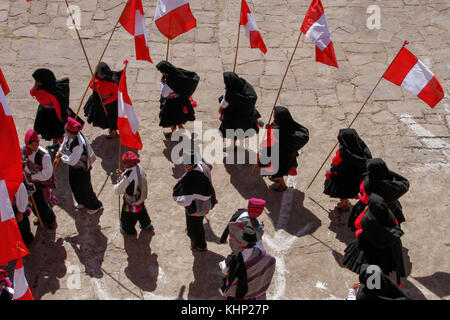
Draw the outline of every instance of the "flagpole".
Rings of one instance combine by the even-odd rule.
[[[170,39],[168,39],[167,42],[166,58],[166,61],[168,61],[169,51]]]
[[[98,70],[99,64],[100,64],[107,49],[114,33],[120,21],[120,16],[119,18],[113,29],[106,45],[98,62],[96,66],[94,74],[93,74],[85,91],[80,102],[80,104],[77,111],[75,119],[77,118],[81,108],[83,102],[88,90],[89,90],[90,86],[90,84],[94,78],[94,77]]]
[[[66,5],[69,12],[76,32],[80,43],[85,57],[91,73],[91,76],[93,73],[92,68],[91,66],[88,58],[80,35],[71,11],[67,0],[65,0]]]
[[[121,144],[122,146],[121,141],[119,137],[119,144],[118,161],[118,169],[120,173],[121,163]],[[118,196],[118,209],[119,223],[121,227],[121,218],[120,197],[120,193]],[[118,176],[120,177],[119,173]]]
[[[40,225],[43,228],[41,229],[45,229],[45,228],[43,224],[42,220],[37,207],[34,199],[32,194],[31,193],[30,197],[32,201],[32,203],[35,209],[36,214],[38,218]]]
[[[356,120],[360,114],[375,90],[378,86],[387,70],[391,67],[392,63],[394,62],[401,50],[408,43],[406,40],[403,45],[400,49],[397,54],[393,59],[390,64],[382,75],[377,82],[375,86],[353,119],[347,128],[350,128]],[[338,146],[339,142],[337,142],[324,161],[309,184],[306,190],[307,191],[315,180],[318,174],[323,167],[326,162],[331,155],[334,150]]]
[[[240,34],[240,30],[242,15],[242,10],[243,0],[241,0],[240,16],[239,21],[237,37],[236,51],[235,56],[234,63],[233,72],[235,72],[237,61],[238,52],[239,44]]]

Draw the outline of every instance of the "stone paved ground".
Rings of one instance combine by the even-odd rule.
[[[407,47],[434,72],[448,93],[450,83],[449,44],[449,3],[445,0],[393,0],[389,1],[347,0],[323,0],[340,69],[336,69],[314,62],[314,45],[307,40],[297,49],[278,104],[288,106],[295,119],[310,129],[311,139],[299,158],[299,175],[289,181],[291,188],[281,195],[267,189],[270,182],[256,175],[249,179],[251,166],[215,165],[212,177],[220,202],[205,222],[209,253],[191,254],[185,233],[184,212],[171,199],[172,187],[183,172],[168,160],[173,143],[166,140],[158,124],[159,74],[149,62],[135,61],[133,40],[121,27],[117,30],[103,60],[117,71],[125,58],[130,60],[127,76],[129,92],[140,120],[140,131],[145,146],[139,155],[149,176],[150,190],[147,206],[155,227],[155,233],[141,232],[138,237],[123,237],[118,231],[117,197],[112,194],[113,173],[117,165],[118,143],[104,138],[106,133],[89,125],[84,129],[98,156],[92,175],[93,185],[104,205],[103,213],[92,216],[74,210],[72,197],[68,189],[67,167],[62,166],[57,170],[59,203],[55,210],[59,225],[56,233],[37,230],[37,240],[25,262],[26,276],[36,299],[222,299],[216,292],[221,278],[217,263],[229,254],[228,246],[219,244],[218,239],[230,216],[251,197],[264,197],[268,203],[266,212],[261,216],[266,226],[264,240],[266,248],[277,257],[277,270],[268,294],[269,299],[344,299],[357,276],[340,266],[339,261],[352,236],[340,222],[334,209],[335,202],[322,194],[325,166],[312,187],[305,193],[306,187],[335,142],[338,129],[348,125],[389,63],[406,39],[412,43]],[[404,252],[408,275],[405,290],[415,299],[448,299],[450,295],[448,216],[449,203],[450,109],[446,99],[432,110],[410,93],[383,80],[353,127],[359,132],[375,156],[383,158],[391,169],[407,177],[411,184],[410,191],[401,199],[408,222],[402,224]],[[77,109],[90,74],[74,31],[68,29],[65,2],[58,0],[0,0],[1,67],[12,90],[8,98],[15,120],[21,143],[26,130],[32,127],[37,105],[28,92],[34,83],[31,74],[38,67],[50,67],[58,78],[69,76],[71,83],[71,108]],[[178,66],[196,71],[202,77],[194,97],[200,103],[195,113],[205,128],[218,128],[217,99],[223,90],[222,72],[232,70],[239,9],[239,0],[190,0],[191,6],[199,26],[176,39],[171,45],[169,60]],[[266,56],[250,48],[242,30],[237,72],[253,84],[259,96],[258,105],[264,120],[268,119],[282,76],[298,36],[299,27],[309,5],[309,0],[248,0],[268,49]],[[73,0],[69,3],[81,7],[81,33],[91,64],[95,64],[124,5],[124,0]],[[149,35],[151,56],[156,63],[165,57],[167,43],[152,22],[156,1],[143,1]],[[366,27],[367,7],[374,4],[381,8],[381,29],[370,30]],[[75,289],[79,278],[82,289]]]

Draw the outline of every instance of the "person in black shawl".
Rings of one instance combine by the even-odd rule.
[[[109,138],[113,138],[117,136],[118,100],[118,89],[121,76],[123,71],[112,71],[106,63],[101,62],[93,80],[91,81],[90,86],[94,91],[84,106],[84,113],[87,118],[88,123],[92,123],[93,126],[102,128],[103,129],[109,129]]]
[[[198,160],[196,155],[191,151],[186,151],[183,155],[183,161],[186,172],[173,188],[173,199],[179,205],[185,207],[186,224],[187,228],[187,233],[191,241],[191,251],[207,251],[207,246],[205,238],[205,231],[203,225],[204,216],[216,205],[216,198],[215,191],[211,182],[211,169],[208,164]]]
[[[396,271],[397,281],[400,285],[400,278],[405,276],[405,269],[402,251],[402,244],[400,238],[404,233],[400,228],[393,214],[389,209],[382,197],[372,192],[368,205],[368,209],[357,225],[360,230],[356,239],[351,242],[345,250],[345,254],[342,262],[348,269],[358,274],[361,272],[361,269],[364,264],[374,264],[379,266],[385,275],[389,275],[392,271]]]
[[[355,284],[354,288],[356,290],[355,300],[410,300],[412,299],[388,277],[381,272],[379,266],[364,264],[361,268],[359,276],[359,283]]]
[[[199,80],[199,76],[194,72],[179,68],[164,60],[156,64],[156,68],[162,73],[161,84],[160,112],[159,115],[160,121],[159,126],[166,128],[170,127],[172,132],[175,131],[177,126],[180,129],[184,129],[183,125],[188,121],[194,121],[195,119],[194,107],[196,103],[190,99],[197,87]]]
[[[356,219],[366,207],[371,194],[375,193],[381,196],[386,202],[389,208],[393,213],[400,226],[405,220],[401,205],[398,199],[409,190],[409,181],[401,175],[389,170],[385,162],[379,158],[374,158],[367,161],[367,174],[360,186],[360,190],[359,201],[352,209],[351,215],[349,216],[348,225],[354,232],[355,228],[354,224]]]
[[[219,98],[220,108],[219,110],[221,123],[219,130],[224,140],[225,145],[225,138],[234,139],[234,146],[236,146],[236,139],[242,139],[246,137],[250,137],[259,132],[259,123],[263,123],[259,120],[261,116],[255,107],[257,99],[257,95],[253,87],[245,79],[241,78],[234,72],[224,72],[223,75],[226,93]],[[241,128],[244,132],[244,135],[239,135],[233,131],[233,136],[227,137],[226,129],[235,131]]]
[[[30,91],[31,96],[35,97],[39,104],[34,124],[34,130],[41,135],[44,140],[52,140],[52,144],[46,147],[50,149],[57,148],[63,139],[64,133],[64,127],[69,113],[69,78],[64,78],[58,81],[53,73],[50,69],[40,68],[35,71],[32,75],[36,83]]]
[[[357,133],[355,129],[348,128],[346,129],[340,129],[338,134],[339,148],[335,156],[332,160],[331,168],[326,174],[326,179],[324,183],[324,193],[333,198],[340,198],[341,200],[336,207],[345,211],[350,208],[349,198],[354,198],[358,195],[360,183],[365,179],[363,175],[366,171],[366,160],[372,158],[371,152],[367,146]]]
[[[296,168],[298,167],[297,158],[299,155],[298,151],[305,146],[309,139],[309,130],[295,121],[294,121],[288,109],[284,107],[278,106],[274,108],[274,122],[268,126],[268,137],[267,141],[263,142],[263,154],[267,155],[269,158],[278,157],[278,170],[272,166],[272,163],[262,163],[260,160],[258,164],[262,169],[261,174],[269,177],[270,180],[276,182],[275,191],[283,191],[287,189],[285,182],[283,177],[288,174],[293,175],[297,174]],[[272,155],[272,148],[279,150],[279,154]]]

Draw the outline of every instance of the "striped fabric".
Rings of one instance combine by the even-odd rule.
[[[122,206],[122,210],[123,212],[136,213],[141,212],[143,209],[143,205],[129,205],[125,203],[124,202]]]
[[[269,254],[264,250],[254,247],[253,251],[250,257],[245,261],[245,265],[247,273],[248,289],[247,293],[243,299],[245,300],[252,299],[257,299],[265,294],[270,285],[275,271],[276,259]],[[226,292],[226,296],[230,296],[235,297],[238,279],[236,278]]]
[[[257,217],[261,214],[264,209],[266,202],[266,201],[262,199],[253,198],[248,200],[248,211],[249,215],[253,218]]]

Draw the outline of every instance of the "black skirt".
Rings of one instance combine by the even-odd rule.
[[[100,99],[97,93],[93,93],[90,97],[83,108],[85,117],[87,117],[87,122],[91,124],[95,127],[99,127],[105,129],[117,130],[118,112],[118,104],[117,100],[105,105],[108,116],[106,116],[105,112],[101,104]]]
[[[179,97],[174,99],[167,99],[161,98],[160,111],[159,115],[160,121],[159,126],[166,128],[168,127],[185,124],[188,121],[195,121],[195,115],[193,107],[189,99]]]
[[[324,194],[328,195],[332,198],[336,198],[343,199],[352,198],[356,197],[359,193],[359,188],[361,183],[364,179],[363,175],[364,171],[358,168],[347,166],[341,164],[338,168],[337,174],[332,175],[329,180],[325,180],[324,185]]]
[[[65,132],[64,129],[64,123],[60,121],[56,113],[55,109],[46,109],[41,105],[39,105],[35,120],[33,129],[39,134],[41,135],[42,139],[49,141],[53,139],[59,139],[63,138]]]
[[[241,115],[233,116],[232,112],[228,112],[225,108],[222,115],[222,121],[219,130],[222,136],[222,137],[226,137],[226,130],[229,129],[236,130],[241,129],[245,132],[250,129],[254,129],[245,134],[245,137],[252,137],[255,133],[259,133],[259,127],[257,121],[261,116],[256,109],[251,115],[246,117]]]
[[[401,242],[391,247],[380,250],[370,245],[370,244],[362,235],[352,241],[345,250],[345,252],[342,263],[350,270],[358,274],[360,273],[363,264],[371,264],[378,265],[382,270],[384,274],[388,274],[393,271],[397,272],[397,277],[405,277],[405,268],[402,253]]]

